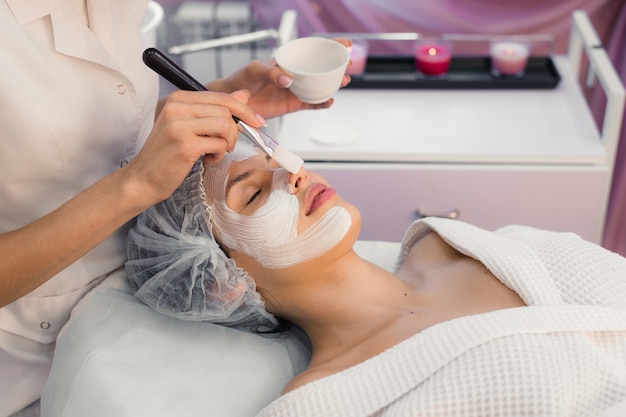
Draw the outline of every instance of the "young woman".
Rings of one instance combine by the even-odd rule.
[[[431,218],[415,222],[406,234],[396,272],[392,274],[360,258],[352,249],[360,228],[359,210],[342,199],[322,177],[303,169],[296,175],[288,173],[260,154],[237,151],[216,165],[195,168],[169,204],[143,214],[130,238],[128,270],[141,298],[157,309],[172,315],[200,317],[245,327],[273,322],[266,312],[299,325],[311,339],[312,355],[308,368],[285,387],[284,394],[260,414],[275,415],[353,415],[588,415],[612,407],[626,407],[626,260],[572,234],[553,233],[515,225],[492,233],[458,221]],[[234,301],[238,304],[220,317],[216,310]],[[192,262],[180,260],[195,249]]]

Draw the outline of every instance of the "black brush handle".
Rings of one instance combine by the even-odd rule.
[[[207,91],[206,87],[191,76],[159,50],[155,48],[148,48],[143,53],[143,60],[146,65],[181,90],[196,91]]]
[[[175,86],[181,90],[196,91],[208,91],[206,87],[194,78],[159,50],[155,48],[149,48],[144,51],[142,56],[143,60],[146,65]],[[233,120],[237,123],[239,123],[240,119],[232,115]]]

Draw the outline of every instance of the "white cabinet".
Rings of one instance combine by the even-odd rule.
[[[589,241],[600,242],[611,180],[616,143],[624,106],[624,90],[603,49],[590,44],[583,37],[581,43],[574,42],[568,56],[557,56],[553,59],[562,78],[557,88],[544,90],[366,90],[346,89],[337,93],[331,110],[304,111],[284,116],[277,131],[278,140],[305,160],[307,168],[321,173],[345,200],[352,202],[362,211],[363,220],[361,239],[398,241],[419,210],[423,215],[445,215],[458,212],[458,218],[488,229],[493,229],[508,224],[524,224],[546,229],[576,232]],[[577,80],[578,49],[582,46],[589,57],[596,74],[609,98],[603,126],[596,127]],[[588,22],[583,14],[581,20],[585,29]],[[572,36],[578,39],[580,34],[574,28]]]

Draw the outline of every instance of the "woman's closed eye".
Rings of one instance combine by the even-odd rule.
[[[252,194],[252,195],[246,203],[245,205],[248,206],[250,206],[261,194],[263,190],[262,188],[259,188],[256,192]]]
[[[235,211],[245,215],[250,215],[266,202],[272,189],[273,174],[276,168],[272,165],[276,164],[264,155],[259,155],[259,158],[254,157],[244,161],[231,172],[232,177],[228,182],[226,188],[226,202],[229,207]]]
[[[251,178],[243,183],[233,188],[236,190],[235,193],[239,194],[238,201],[232,209],[244,215],[251,215],[266,203],[272,189],[271,178],[265,179],[258,177],[256,178]]]

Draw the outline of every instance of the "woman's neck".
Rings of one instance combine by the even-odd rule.
[[[459,252],[447,244],[435,233],[430,233],[414,244],[397,272],[393,275],[360,258],[353,252],[342,257],[335,263],[321,263],[317,273],[302,271],[304,279],[296,281],[305,287],[296,288],[291,299],[283,294],[281,300],[291,300],[287,310],[295,315],[290,318],[307,332],[313,345],[313,354],[309,368],[294,381],[290,388],[352,366],[376,355],[433,325],[464,316],[484,313],[501,309],[525,306],[520,297],[495,277],[482,263]]]
[[[399,318],[419,313],[415,310],[421,304],[420,296],[414,286],[409,285],[392,274],[361,258],[352,251],[321,270],[305,272],[311,276],[298,281],[306,287],[297,289],[289,296],[282,296],[283,315],[303,328],[311,340],[315,355],[314,360],[324,361],[336,356],[340,352],[345,352],[359,348],[365,340],[368,346],[372,345],[372,339],[388,333],[384,330],[392,328]],[[284,300],[290,300],[290,304],[285,304]]]

